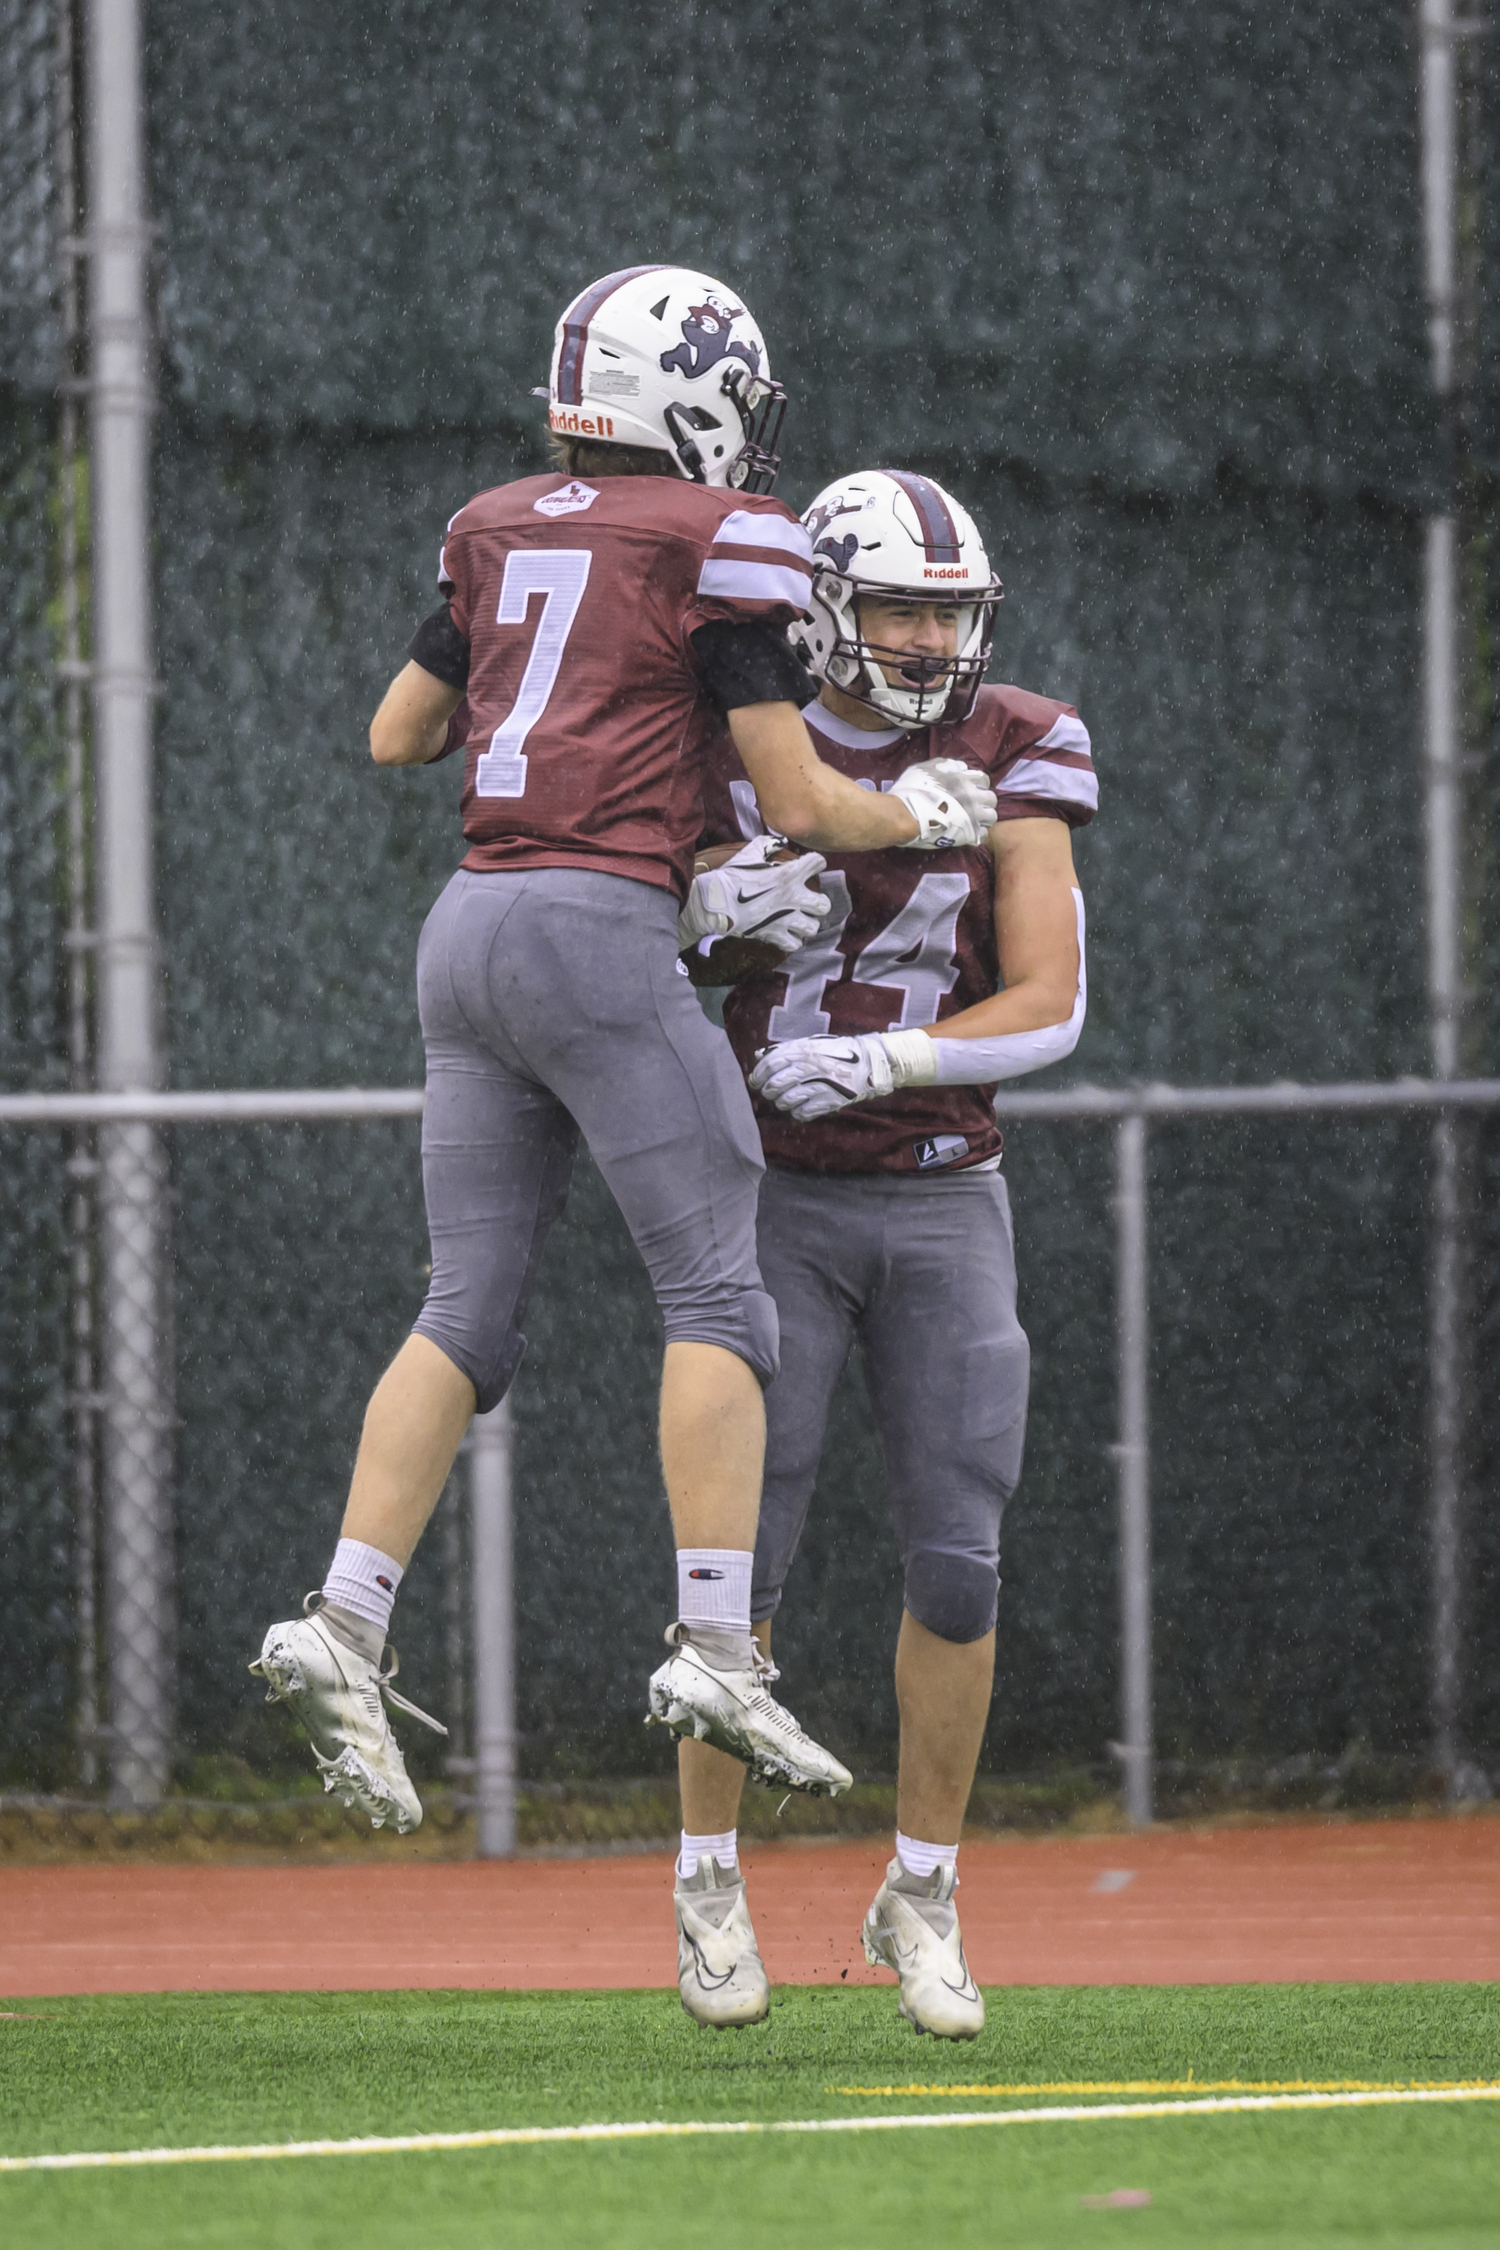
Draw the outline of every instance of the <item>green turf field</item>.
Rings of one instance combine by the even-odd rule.
[[[1025,2096],[953,2093],[954,2087],[1172,2081],[1500,2080],[1500,1987],[1436,1986],[992,1991],[987,2035],[974,2047],[935,2046],[899,2024],[890,1990],[805,1989],[780,1994],[769,2027],[739,2035],[698,2032],[670,1994],[167,1996],[6,2002],[36,2014],[0,2020],[0,2154],[273,2141],[642,2119],[790,2119],[1028,2106]],[[1039,2124],[1027,2127],[612,2143],[0,2176],[0,2242],[122,2250],[274,2244],[476,2250],[481,2245],[584,2245],[639,2250],[756,2245],[977,2245],[1357,2243],[1472,2245],[1500,2243],[1500,2104]],[[1086,2209],[1081,2199],[1123,2188],[1149,2191],[1150,2208]]]

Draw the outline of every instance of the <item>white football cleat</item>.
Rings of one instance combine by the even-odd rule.
[[[699,2025],[737,2029],[764,2021],[769,2012],[769,1986],[750,1917],[744,1880],[737,1867],[725,1867],[710,1857],[700,1857],[693,1877],[678,1878],[673,1896],[678,1937],[679,1988],[684,2009]]]
[[[975,2039],[985,2024],[985,2005],[965,1960],[957,1913],[951,1900],[958,1881],[954,1866],[939,1867],[929,1878],[916,1877],[894,1857],[864,1921],[862,1935],[867,1962],[895,1970],[900,1982],[900,2013],[921,2032],[953,2040]]]
[[[837,1796],[852,1785],[851,1772],[803,1731],[792,1715],[768,1693],[766,1684],[780,1674],[751,1638],[677,1623],[665,1635],[674,1652],[652,1676],[649,1685],[650,1714],[647,1723],[662,1723],[679,1736],[705,1742],[745,1764],[758,1782],[816,1796]],[[750,1661],[741,1664],[737,1651],[742,1638],[747,1641]]]
[[[325,1789],[345,1805],[365,1812],[377,1830],[390,1819],[399,1835],[418,1828],[424,1815],[385,1711],[382,1696],[442,1735],[448,1730],[389,1686],[399,1664],[393,1649],[388,1673],[349,1646],[315,1613],[271,1626],[259,1657],[248,1669],[268,1683],[267,1701],[284,1701],[310,1738]]]

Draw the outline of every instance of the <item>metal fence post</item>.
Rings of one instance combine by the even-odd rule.
[[[1465,1014],[1463,599],[1462,587],[1463,395],[1472,372],[1474,341],[1473,287],[1460,255],[1459,202],[1467,186],[1462,126],[1462,43],[1488,29],[1473,5],[1455,9],[1454,0],[1419,0],[1421,180],[1431,379],[1441,425],[1443,489],[1439,509],[1426,522],[1423,563],[1421,742],[1426,867],[1427,981],[1434,1076],[1455,1079],[1462,1069]],[[1464,1129],[1451,1110],[1435,1119],[1432,1138],[1428,1332],[1428,1528],[1430,1571],[1430,1693],[1433,1754],[1453,1797],[1488,1792],[1488,1784],[1463,1755],[1462,1556],[1467,1369]]]
[[[58,418],[62,655],[57,666],[63,747],[68,920],[67,1019],[70,1086],[80,1094],[90,1089],[93,1073],[88,762],[84,718],[84,687],[92,669],[83,661],[83,556],[79,534],[79,498],[83,487],[79,377],[82,330],[75,32],[72,6],[57,9],[55,52],[55,177],[60,259],[58,297],[62,329],[63,369]],[[88,1791],[99,1779],[98,1578],[98,1411],[95,1286],[97,1262],[94,1184],[98,1171],[92,1128],[82,1123],[73,1130],[69,1162],[70,1322],[69,1404],[71,1421],[75,1627],[75,1729],[79,1779]]]
[[[152,740],[154,694],[149,499],[153,380],[148,306],[143,63],[139,0],[88,0],[86,23],[87,215],[96,824],[98,1076],[102,1090],[160,1087],[164,1069],[154,891]],[[144,1122],[103,1126],[99,1133],[104,1449],[104,1545],[112,1784],[117,1800],[149,1805],[168,1779],[174,1701],[169,1470],[170,1397],[165,1146],[158,1126]]]
[[[1149,1317],[1147,1257],[1147,1125],[1143,1115],[1122,1117],[1116,1129],[1116,1258],[1118,1441],[1113,1449],[1118,1469],[1118,1554],[1121,1639],[1120,1711],[1122,1739],[1112,1747],[1123,1764],[1126,1813],[1133,1826],[1148,1826],[1153,1818],[1152,1619],[1149,1422]]]
[[[513,1571],[513,1429],[508,1399],[494,1409],[473,1419],[467,1441],[471,1497],[471,1551],[474,1687],[473,1746],[479,1858],[502,1858],[514,1855],[517,1838],[516,1813],[515,1650]]]
[[[1455,1794],[1463,1787],[1461,1746],[1460,1585],[1462,1388],[1460,1162],[1458,1121],[1451,1116],[1439,1118],[1433,1127],[1428,1329],[1428,1408],[1431,1661],[1431,1714],[1434,1761]]]

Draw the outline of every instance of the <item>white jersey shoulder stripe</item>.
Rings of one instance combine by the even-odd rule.
[[[1097,776],[1092,769],[1062,765],[1052,760],[1019,759],[994,783],[998,793],[1076,804],[1092,812],[1097,811],[1099,799]]]
[[[1086,726],[1076,714],[1063,713],[1054,723],[1051,729],[1032,746],[1034,750],[1065,750],[1091,756],[1091,740]]]
[[[697,591],[702,598],[736,599],[785,604],[800,613],[808,603],[809,577],[799,568],[747,560],[733,560],[710,555],[702,565]]]
[[[729,546],[745,546],[785,553],[804,563],[810,574],[812,566],[812,549],[808,531],[799,521],[776,514],[734,510],[722,520],[714,536],[713,550]]]
[[[760,563],[770,567],[802,571],[805,586],[811,586],[811,572],[798,558],[790,557],[775,549],[739,544],[716,543],[710,552],[710,559],[716,562]]]

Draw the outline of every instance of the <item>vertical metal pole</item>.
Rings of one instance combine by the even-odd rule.
[[[1426,869],[1427,973],[1433,1067],[1438,1078],[1454,1078],[1461,1069],[1465,994],[1463,977],[1462,760],[1457,423],[1458,270],[1457,219],[1459,176],[1458,73],[1452,0],[1420,0],[1420,87],[1424,261],[1432,378],[1442,420],[1444,492],[1442,508],[1425,525],[1422,635],[1422,751]],[[1460,1126],[1451,1114],[1433,1124],[1429,1267],[1428,1409],[1431,1660],[1430,1695],[1434,1758],[1453,1786],[1461,1761],[1461,1484],[1464,1255]]]
[[[1114,1449],[1118,1468],[1118,1524],[1121,1642],[1121,1740],[1116,1749],[1123,1762],[1126,1813],[1133,1827],[1150,1825],[1154,1810],[1153,1763],[1148,1271],[1147,1266],[1147,1125],[1143,1116],[1122,1118],[1116,1130],[1116,1235],[1118,1442]]]
[[[1428,1396],[1431,1647],[1431,1712],[1434,1762],[1454,1789],[1461,1763],[1460,1567],[1461,1525],[1460,1451],[1463,1427],[1461,1297],[1461,1186],[1457,1120],[1441,1116],[1433,1126],[1429,1298],[1429,1373]]]
[[[1423,716],[1424,829],[1427,908],[1427,972],[1432,1060],[1435,1076],[1448,1079],[1459,1074],[1465,999],[1462,958],[1462,750],[1459,694],[1458,603],[1458,526],[1454,515],[1431,518],[1426,526],[1424,567],[1422,712]]]
[[[467,1630],[462,1479],[450,1475],[440,1505],[444,1590],[445,1648],[447,1680],[445,1711],[449,1731],[445,1770],[452,1774],[471,1774],[474,1764],[468,1753],[469,1666],[468,1661],[469,1634]]]
[[[91,1087],[88,823],[83,687],[91,672],[83,660],[78,523],[80,480],[78,349],[80,337],[78,210],[74,27],[71,0],[64,0],[57,14],[56,79],[56,182],[62,265],[59,280],[64,367],[59,424],[60,554],[62,629],[61,687],[68,920],[67,1020],[70,1087],[80,1093]],[[68,1389],[72,1430],[73,1531],[74,1535],[76,1736],[80,1778],[87,1789],[97,1785],[99,1728],[97,1621],[97,1481],[93,1183],[97,1174],[91,1129],[81,1126],[72,1132],[69,1163],[70,1313],[71,1344]]]
[[[479,1858],[512,1857],[516,1848],[515,1658],[512,1513],[513,1493],[513,1429],[508,1399],[487,1414],[475,1417],[467,1440],[471,1487],[471,1548],[474,1684],[474,1762]]]
[[[87,305],[90,364],[98,1077],[104,1091],[152,1088],[164,1083],[159,960],[154,904],[152,721],[154,692],[149,531],[149,480],[153,385],[147,283],[143,67],[139,0],[86,0],[85,63],[89,259]],[[173,1711],[169,1491],[169,1395],[165,1151],[156,1127],[124,1124],[99,1131],[103,1356],[105,1577],[112,1784],[117,1801],[148,1805],[160,1795],[168,1776]]]

